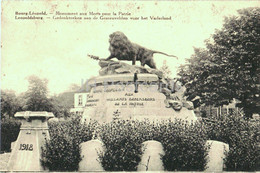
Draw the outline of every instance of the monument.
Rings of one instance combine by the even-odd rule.
[[[106,59],[101,59],[97,56],[87,55],[93,59],[98,60],[101,68],[99,71],[99,76],[92,78],[86,82],[82,89],[89,93],[87,100],[86,106],[83,113],[83,121],[89,122],[92,119],[96,120],[101,123],[108,122],[119,119],[133,119],[142,120],[147,119],[151,121],[170,120],[180,119],[191,122],[198,120],[193,111],[194,108],[192,102],[187,101],[184,96],[185,88],[179,85],[177,81],[165,78],[162,71],[156,69],[155,63],[152,58],[153,53],[159,53],[156,51],[152,51],[130,42],[122,32],[116,32],[110,35],[110,56]],[[138,166],[138,171],[163,171],[164,169],[161,157],[164,153],[162,144],[157,141],[145,141],[142,148],[143,152],[141,161]],[[86,157],[80,164],[80,171],[99,171],[103,169],[97,160],[98,155],[96,150],[105,150],[102,142],[95,140],[91,140],[81,145],[82,150],[81,155]],[[217,164],[217,169],[221,171],[223,167],[223,158],[220,157],[224,154],[223,145],[216,149],[217,143],[213,143],[212,147],[210,151],[208,169],[206,170],[214,170],[211,168],[216,168],[215,164]],[[125,60],[132,61],[132,65],[130,65],[119,60]],[[212,158],[220,152],[217,162]],[[141,61],[141,66],[135,65],[136,60]],[[110,59],[115,57],[120,61],[114,61]],[[147,65],[152,68],[143,67]]]
[[[89,56],[94,59],[99,60],[99,65],[101,68],[99,71],[99,76],[92,78],[85,83],[84,88],[89,93],[86,106],[83,113],[83,119],[88,122],[92,119],[102,122],[108,122],[117,119],[136,119],[141,120],[145,119],[154,120],[182,119],[191,122],[197,120],[193,110],[193,104],[185,100],[183,96],[184,88],[176,85],[176,81],[170,81],[164,78],[162,72],[156,69],[135,65],[130,65],[120,61],[98,59],[100,58],[90,55]]]
[[[24,112],[17,112],[14,117],[22,119],[22,123],[18,137],[15,143],[11,153],[7,168],[8,171],[45,171],[41,164],[41,147],[43,147],[46,139],[49,139],[49,136],[47,120],[50,118],[54,117],[53,113],[43,112],[35,112],[28,111]]]
[[[109,40],[110,45],[109,49],[110,53],[109,57],[105,59],[101,59],[97,56],[87,55],[93,59],[98,60],[101,68],[99,71],[99,76],[93,78],[86,82],[84,89],[89,93],[86,106],[83,115],[83,119],[87,120],[94,119],[103,122],[108,122],[114,119],[143,119],[158,120],[179,118],[190,122],[197,120],[197,119],[193,111],[193,104],[185,100],[183,96],[184,91],[184,87],[179,87],[176,82],[164,78],[163,73],[159,70],[157,70],[153,57],[153,53],[159,53],[171,57],[178,58],[173,55],[169,55],[165,53],[148,49],[131,42],[128,39],[122,32],[117,31],[111,34]],[[125,63],[119,60],[124,60],[131,61],[132,65]],[[135,65],[136,61],[140,61],[142,66]],[[113,61],[112,58],[116,58],[120,61]],[[150,68],[143,67],[147,64]]]

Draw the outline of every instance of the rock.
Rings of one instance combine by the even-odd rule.
[[[162,144],[160,142],[152,140],[148,141],[147,141],[142,144],[143,155],[142,156],[141,161],[138,166],[137,171],[164,171],[164,167],[161,158],[165,153],[164,152]]]
[[[162,88],[161,91],[166,97],[170,96],[171,92],[168,88]]]
[[[120,61],[116,61],[110,60],[108,61],[102,60],[99,61],[99,67],[100,65],[101,69],[99,72],[99,73],[101,76],[115,74],[133,73],[139,73],[156,74],[159,78],[163,78],[163,74],[160,70],[147,68],[140,66],[134,65],[130,65],[126,63]]]
[[[225,143],[217,141],[209,140],[205,143],[211,145],[209,150],[208,157],[208,162],[206,167],[207,167],[205,171],[210,172],[222,172],[224,167],[224,160],[223,160],[225,157],[225,151],[229,152],[229,145]]]
[[[181,99],[177,96],[179,95],[174,94],[170,94],[170,98],[171,100],[175,100],[179,101]]]
[[[105,150],[104,145],[101,141],[96,139],[97,140],[91,140],[80,144],[81,152],[82,159],[79,164],[79,171],[104,171],[104,170],[99,159],[99,154],[105,153],[104,152]]]
[[[147,69],[149,73],[154,74],[156,74],[159,78],[163,78],[163,72],[159,70],[155,69]]]
[[[183,105],[181,101],[171,100],[169,100],[169,103],[172,108],[176,111],[180,111],[181,110]]]
[[[106,67],[112,62],[110,61],[100,60],[99,62],[99,66],[102,68]],[[114,61],[113,60],[113,62],[114,62]]]
[[[131,73],[131,71],[132,70],[123,68],[119,68],[114,71],[118,74],[128,73]]]
[[[102,76],[107,75],[108,69],[109,68],[105,67],[99,70],[99,75]]]
[[[192,102],[188,101],[184,101],[183,103],[183,107],[185,107],[189,110],[193,110],[194,108],[194,106]]]

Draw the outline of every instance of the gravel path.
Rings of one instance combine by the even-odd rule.
[[[9,160],[11,153],[2,153],[4,154],[0,154],[0,171],[6,171],[7,169],[8,160]]]

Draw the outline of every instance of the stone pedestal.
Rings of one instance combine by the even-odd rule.
[[[81,144],[80,145],[81,151],[81,155],[82,159],[80,163],[79,164],[79,171],[104,171],[104,170],[101,164],[100,160],[98,156],[100,156],[97,154],[104,154],[105,151],[104,146],[102,142],[98,140],[90,140],[92,141],[85,142]]]
[[[151,140],[152,141],[147,141],[142,144],[143,155],[142,156],[141,161],[138,166],[137,170],[140,171],[164,171],[164,168],[163,163],[161,159],[162,155],[164,155],[163,147],[161,143],[160,142]]]
[[[210,147],[208,155],[208,162],[206,167],[207,167],[205,171],[212,172],[222,172],[224,167],[224,165],[225,151],[229,152],[229,145],[225,143],[217,141],[209,140],[208,140],[206,144],[208,145],[209,143]]]
[[[83,118],[87,120],[94,119],[100,122],[108,122],[114,119],[137,119],[141,120],[145,119],[156,120],[162,120],[179,118],[184,120],[191,121],[196,121],[197,119],[193,111],[188,109],[189,108],[183,107],[177,111],[170,107],[167,100],[166,95],[161,91],[162,86],[160,86],[161,82],[157,75],[153,74],[134,74],[129,73],[123,74],[108,75],[96,77],[90,80],[86,85],[86,89],[90,91],[87,100],[86,106],[83,114]],[[174,99],[175,94],[177,99],[180,94],[177,92],[171,95]]]
[[[49,135],[47,122],[48,118],[54,117],[53,113],[43,112],[32,112],[29,111],[25,112],[17,112],[14,117],[22,119],[22,123],[18,137],[13,147],[9,162],[7,167],[8,171],[40,171],[44,170],[40,163],[41,155],[41,147],[44,146],[45,139],[49,139]]]

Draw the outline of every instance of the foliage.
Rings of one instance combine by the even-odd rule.
[[[24,97],[25,101],[25,104],[23,109],[27,111],[47,111],[51,112],[53,108],[53,104],[52,104],[50,99],[47,97],[48,91],[47,87],[48,81],[45,79],[40,79],[39,77],[35,76],[30,76],[29,78],[28,76],[29,86],[29,87]]]
[[[1,151],[8,152],[12,151],[11,150],[11,142],[12,142],[16,141],[20,130],[20,125],[21,125],[20,121],[12,119],[6,119],[1,121]]]
[[[161,142],[164,148],[165,154],[162,158],[165,169],[169,171],[179,170],[177,171],[200,170],[204,170],[206,163],[207,148],[205,145],[205,133],[199,124],[193,124],[189,125],[187,122],[179,121],[174,122],[168,121],[160,123],[145,121],[130,121],[118,120],[104,125],[101,129],[101,138],[107,149],[103,156],[101,156],[102,164],[105,170],[112,171],[136,171],[138,163],[139,163],[142,155],[141,146],[142,142],[149,140],[155,140]]]
[[[217,140],[229,144],[229,150],[231,150],[227,153],[227,158],[225,159],[226,165],[228,171],[259,171],[260,165],[260,148],[259,150],[260,137],[259,133],[260,129],[260,122],[258,121],[253,122],[246,120],[242,117],[231,115],[227,115],[221,117],[213,122],[209,123],[210,122],[206,123],[206,128],[208,132],[208,138],[212,140]]]
[[[161,143],[163,144],[165,153],[163,157],[163,162],[166,170],[171,171],[204,171],[207,161],[206,159],[207,155],[207,151],[209,148],[209,146],[206,146],[206,134],[204,130],[201,125],[196,123],[189,125],[187,122],[176,120],[176,122],[170,122],[160,127],[162,135]]]
[[[225,115],[216,120],[213,120],[203,123],[198,122],[190,124],[181,120],[156,122],[131,120],[115,120],[109,123],[99,124],[92,123],[88,125],[80,123],[79,119],[67,120],[63,122],[54,123],[50,124],[50,131],[51,141],[47,142],[46,147],[43,151],[43,160],[44,166],[48,167],[51,171],[77,171],[80,160],[80,154],[79,143],[90,140],[94,133],[102,140],[105,145],[106,149],[104,153],[99,153],[100,158],[103,168],[108,171],[136,171],[141,159],[142,152],[141,147],[143,142],[150,140],[155,140],[161,142],[163,146],[165,154],[161,158],[166,171],[204,171],[207,161],[207,151],[210,147],[205,145],[207,140],[215,140],[224,142],[229,144],[229,151],[225,160],[226,169],[230,171],[259,171],[259,165],[260,153],[259,146],[260,140],[259,136],[260,126],[260,121],[250,121],[246,120],[242,117],[231,115]]]
[[[138,131],[138,127],[136,123],[132,121],[117,120],[110,123],[105,124],[100,127],[100,136],[106,147],[106,152],[102,153],[101,160],[102,165],[106,171],[136,171],[138,164],[141,160],[141,156],[142,152],[141,149],[141,145],[143,141]]]
[[[200,96],[200,104],[214,105],[217,106],[229,103],[234,97],[242,102],[238,106],[243,108],[247,117],[251,117],[254,112],[259,114],[260,108],[257,102],[258,102],[260,90],[259,78],[260,70],[260,53],[259,49],[260,45],[260,10],[259,6],[254,8],[249,8],[237,11],[240,15],[226,18],[222,30],[217,30],[212,36],[212,38],[206,41],[207,49],[201,49],[195,48],[195,52],[189,60],[187,65],[181,66],[179,74],[183,83],[186,84],[187,92],[186,94],[191,101],[196,96]]]
[[[22,110],[22,104],[18,97],[16,95],[14,91],[10,90],[1,90],[1,119],[11,117],[13,117],[15,113]]]
[[[70,109],[74,107],[74,96],[75,92],[77,92],[80,88],[80,86],[76,84],[71,84],[68,90],[57,95],[52,96],[51,99],[53,106],[52,112],[54,113],[56,117],[62,117],[66,118],[71,116],[70,111]]]
[[[29,76],[28,79],[29,83],[29,87],[26,93],[21,93],[20,95],[16,96],[15,92],[10,90],[1,90],[1,119],[6,118],[13,117],[16,112],[23,111],[46,111],[53,112],[56,117],[64,117],[66,118],[70,116],[70,110],[74,105],[74,93],[80,88],[78,85],[74,84],[71,85],[68,91],[53,96],[48,99],[48,90],[47,86],[48,82],[46,79],[41,79],[36,76]]]
[[[74,104],[74,92],[64,92],[56,96],[51,97],[52,102],[53,106],[52,112],[53,112],[56,117],[69,117],[70,115],[70,109],[73,108]]]
[[[160,71],[164,72],[163,73],[163,75],[166,79],[170,79],[172,74],[172,73],[169,66],[168,67],[167,62],[165,59],[163,62],[163,65],[160,69]]]
[[[95,124],[90,124],[88,125],[84,124],[80,121],[81,117],[78,116],[69,120],[49,123],[50,140],[47,141],[45,147],[42,148],[42,158],[43,156],[42,162],[43,166],[48,168],[51,171],[78,171],[78,165],[81,160],[80,153],[80,146],[79,148],[80,143],[87,141],[91,139]]]
[[[106,148],[105,153],[99,153],[101,163],[104,169],[108,171],[136,171],[138,165],[141,160],[142,150],[142,143],[148,140],[155,140],[161,142],[164,148],[165,154],[162,158],[165,169],[170,171],[177,170],[204,170],[206,162],[207,146],[205,146],[205,132],[199,123],[189,125],[188,123],[181,121],[172,122],[166,121],[161,123],[157,122],[125,120],[116,120],[109,123],[98,125],[95,123],[90,123],[89,125],[83,124],[82,125],[78,119],[74,119],[61,122],[54,122],[50,124],[50,132],[51,140],[47,142],[45,148],[43,148],[43,158],[42,163],[52,171],[76,171],[81,158],[79,144],[85,141],[90,140],[93,134],[97,135],[103,142]]]

